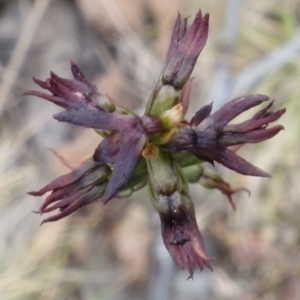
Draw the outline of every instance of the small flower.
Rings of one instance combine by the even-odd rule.
[[[173,29],[170,45],[167,54],[164,68],[162,76],[162,80],[164,84],[170,84],[177,89],[181,89],[189,78],[196,63],[198,57],[206,42],[208,34],[209,15],[205,14],[202,18],[202,12],[199,10],[192,25],[187,29],[187,17],[182,21],[180,14],[179,13]]]
[[[115,105],[106,97],[100,94],[97,88],[88,81],[77,65],[73,62],[71,62],[71,70],[75,80],[65,79],[58,76],[53,72],[50,72],[50,78],[45,81],[43,81],[33,78],[34,82],[42,88],[50,91],[53,95],[49,95],[38,91],[29,91],[24,93],[24,95],[31,95],[43,98],[60,106],[68,110],[80,110],[85,109],[98,110],[102,110],[110,112],[115,110]]]
[[[51,193],[45,200],[39,210],[41,214],[50,212],[59,209],[59,213],[43,220],[42,224],[48,222],[56,221],[69,215],[80,208],[98,199],[103,195],[107,185],[107,179],[110,173],[110,168],[106,165],[97,163],[93,159],[89,159],[82,164],[81,166],[69,173],[54,180],[40,190],[39,191],[29,192],[30,195],[36,196],[40,196],[51,190]]]
[[[168,196],[159,196],[158,203],[161,208],[159,211],[163,241],[171,256],[178,266],[183,269],[187,267],[190,274],[189,278],[193,278],[193,274],[196,266],[202,271],[205,266],[212,270],[209,262],[214,258],[208,256],[205,250],[202,237],[198,228],[195,216],[194,207],[192,202],[188,194],[180,194],[177,190],[174,193]]]
[[[268,124],[277,120],[285,113],[285,109],[281,109],[277,111],[273,112],[269,110],[274,102],[272,102],[264,108],[257,112],[251,119],[238,124],[228,124],[230,121],[243,112],[264,102],[270,99],[266,96],[262,95],[249,95],[232,100],[226,104],[213,114],[211,114],[212,104],[202,107],[195,115],[192,119],[189,124],[184,124],[172,138],[170,142],[163,146],[166,149],[177,151],[188,150],[197,157],[202,160],[212,163],[216,161],[230,169],[242,174],[254,176],[269,177],[269,174],[254,166],[239,156],[233,151],[228,148],[230,146],[239,145],[247,143],[256,143],[261,142],[274,136],[285,128],[279,124],[267,129]]]

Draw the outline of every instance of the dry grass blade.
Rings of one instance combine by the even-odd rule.
[[[2,75],[2,81],[0,87],[0,92],[1,96],[0,101],[0,116],[5,107],[5,102],[8,101],[9,96],[10,92],[13,87],[23,63],[27,53],[29,49],[37,29],[51,0],[38,0],[35,1],[30,14],[25,24],[20,37],[11,56],[10,60],[5,70]]]

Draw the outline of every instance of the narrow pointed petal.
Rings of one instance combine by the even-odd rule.
[[[30,96],[34,96],[40,98],[42,98],[51,102],[65,109],[69,109],[70,108],[69,104],[64,101],[65,100],[59,97],[43,93],[44,92],[32,91],[28,91],[22,94],[25,96],[25,95]]]
[[[74,61],[71,61],[71,71],[75,79],[84,83],[92,89],[98,89],[95,86],[88,81],[81,70],[78,66]]]
[[[239,124],[230,124],[225,126],[223,130],[224,131],[230,131],[244,133],[242,132],[247,132],[251,130],[257,129],[261,127],[277,120],[284,114],[286,110],[285,109],[281,109],[273,113],[271,113],[264,117],[259,118],[255,118],[255,117]]]
[[[61,98],[67,105],[69,105],[68,109],[77,109],[75,110],[85,109],[88,105],[88,98],[85,96],[89,94],[89,90],[83,83],[69,80],[63,79],[59,77],[52,72],[51,73],[51,85],[55,91],[55,94]]]
[[[186,83],[183,88],[183,97],[182,102],[183,112],[184,116],[187,112],[189,107],[191,92],[193,80],[195,78],[190,78]]]
[[[272,106],[274,102],[274,100],[272,100],[269,104],[262,109],[255,113],[255,115],[251,118],[254,119],[258,119],[265,116],[269,114],[271,112],[268,112],[268,111]]]
[[[72,203],[73,202],[77,201],[78,199],[83,197],[85,193],[86,193],[93,187],[89,186],[88,186],[74,193],[67,197],[64,194],[64,197],[54,204],[50,206],[48,202],[46,206],[46,203],[41,206],[40,211],[41,214],[47,213],[53,211],[57,209],[62,209],[66,207]]]
[[[50,74],[51,78],[50,80],[53,85],[58,85],[60,89],[64,89],[63,91],[70,93],[71,92],[72,93],[80,91],[81,94],[91,93],[92,92],[96,92],[97,90],[95,86],[95,88],[91,90],[86,84],[80,81],[73,80],[67,79],[60,77],[53,72],[51,70]]]
[[[208,151],[204,151],[201,149],[199,149],[195,148],[191,150],[191,153],[197,157],[199,159],[206,162],[211,163],[209,164],[214,165],[214,160],[210,152]]]
[[[115,113],[110,113],[103,111],[83,110],[78,111],[66,111],[55,114],[54,118],[61,122],[66,122],[77,125],[89,128],[102,129],[100,130],[124,131],[129,128],[135,127],[139,123],[139,119],[137,116],[129,115],[123,115]]]
[[[191,43],[189,45],[187,50],[183,40],[178,49],[178,53],[184,51],[185,53],[182,60],[181,65],[173,81],[172,82],[175,87],[180,87],[190,76],[193,70],[199,55],[205,45],[207,40],[208,34],[209,15],[205,14],[203,18],[195,19],[194,23],[201,22],[200,27],[197,23],[198,28]],[[189,33],[188,29],[186,36],[184,37],[188,37]],[[192,25],[190,29],[192,29]]]
[[[250,95],[242,97],[237,98],[232,100],[223,106],[209,117],[210,127],[205,124],[207,129],[211,127],[218,131],[222,130],[225,125],[230,121],[243,112],[255,106],[256,106],[269,99],[266,95],[255,94],[254,95]],[[201,123],[200,126],[201,128]]]
[[[172,33],[169,47],[167,53],[166,57],[165,64],[168,64],[170,61],[176,54],[177,49],[179,40],[180,40],[181,18],[180,13],[178,13],[178,15],[174,25]]]
[[[39,210],[39,213],[41,213],[45,208],[53,203],[58,201],[65,197],[70,196],[67,194],[65,194],[65,192],[64,188],[60,188],[55,190],[49,195],[48,195],[42,204]]]
[[[93,156],[94,160],[100,163],[109,164],[114,164],[116,160],[118,153],[119,153],[122,142],[122,137],[123,133],[118,131],[116,132],[115,132],[111,135],[103,140],[101,142],[96,149]]]
[[[206,14],[203,18],[200,10],[199,10],[191,26],[186,30],[186,18],[184,21],[182,26],[180,18],[177,19],[172,37],[171,42],[162,76],[162,82],[165,84],[170,84],[177,89],[182,89],[189,78],[192,72],[198,57],[206,42],[208,33],[209,14]],[[176,50],[176,38],[178,41],[178,45]]]
[[[214,160],[218,162],[226,167],[239,173],[245,175],[264,177],[271,177],[268,173],[258,168],[251,164],[241,157],[232,151],[224,147],[219,147],[219,149],[214,151],[213,156]]]
[[[121,147],[115,162],[114,168],[107,187],[105,193],[102,198],[103,203],[105,204],[120,191],[120,190],[129,180],[134,170],[138,163],[147,138],[145,134],[135,129],[130,129],[126,131],[125,130],[124,134]]]
[[[63,208],[61,210],[59,213],[55,215],[45,219],[42,221],[41,225],[48,222],[53,222],[61,219],[71,214],[80,208],[91,203],[92,202],[100,198],[103,194],[106,186],[106,182],[102,183],[102,184],[95,186],[92,188],[85,194],[80,198]]]
[[[33,81],[39,86],[44,89],[46,89],[52,92],[53,91],[54,91],[52,87],[51,88],[50,79],[48,79],[45,81],[40,80],[34,77],[33,76]]]
[[[213,104],[213,103],[208,104],[210,105],[206,105],[199,109],[193,117],[190,122],[191,127],[197,127],[203,120],[209,116],[212,110]]]
[[[200,36],[202,34],[204,33],[200,32],[199,27],[201,27],[201,25],[203,21],[202,14],[201,10],[199,10],[196,15],[193,22],[189,28],[187,29],[186,34],[182,37],[181,44],[179,48],[180,51],[183,51],[190,48],[192,44],[195,39],[195,37],[197,34],[198,31]]]
[[[77,169],[73,171],[54,180],[43,188],[41,190],[37,191],[29,192],[28,194],[35,196],[40,196],[49,191],[53,190],[69,185],[74,182],[76,181],[95,166],[95,162],[91,159],[90,159],[85,162]]]
[[[254,130],[247,132],[243,133],[230,133],[222,135],[219,139],[219,141],[222,145],[227,147],[228,146],[237,145],[247,143],[258,143],[264,141],[273,137],[279,133],[280,131],[284,129],[284,127],[280,125],[278,125],[271,128]]]
[[[190,274],[190,278],[192,278],[196,266],[198,266],[202,271],[205,265],[212,270],[209,262],[214,258],[208,256],[205,249],[202,237],[197,224],[193,204],[188,194],[181,194],[176,191],[174,193],[168,196],[164,195],[158,195],[158,205],[161,222],[161,228],[163,240],[166,247],[174,261],[179,267],[183,269],[187,267]]]

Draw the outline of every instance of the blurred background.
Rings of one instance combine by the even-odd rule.
[[[262,299],[267,300],[279,299],[286,300],[300,299],[300,226],[299,175],[300,79],[300,0],[275,0],[269,1],[247,0],[50,0],[0,0],[0,260],[0,299],[89,300],[131,299],[164,300]],[[242,192],[234,195],[237,211],[233,211],[220,191],[205,189],[199,185],[191,186],[191,193],[196,205],[198,223],[204,238],[207,252],[216,259],[212,262],[213,270],[195,271],[194,280],[185,281],[189,273],[177,269],[162,244],[159,219],[148,199],[147,191],[143,190],[126,199],[115,199],[105,207],[97,202],[56,223],[50,223],[39,227],[42,217],[31,212],[38,209],[44,199],[30,196],[25,192],[38,189],[56,177],[69,171],[53,155],[48,148],[52,148],[72,162],[81,162],[91,156],[100,139],[95,132],[55,121],[51,116],[62,109],[40,99],[21,96],[24,91],[36,88],[32,81],[32,76],[45,80],[51,69],[61,76],[71,78],[69,60],[74,60],[102,93],[106,93],[119,104],[141,113],[160,72],[170,37],[170,33],[178,11],[184,16],[194,16],[199,8],[210,13],[210,25],[209,40],[201,55],[193,74],[195,78],[189,117],[203,104],[213,101],[215,109],[234,97],[249,93],[263,93],[276,100],[274,109],[286,107],[288,112],[279,120],[286,128],[274,138],[259,145],[244,146],[239,152],[249,161],[272,174],[272,179],[260,179],[243,176],[216,165],[217,169],[233,187],[245,187],[251,191],[251,197]]]

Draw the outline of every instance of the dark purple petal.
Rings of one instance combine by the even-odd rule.
[[[271,177],[268,173],[254,166],[241,157],[239,156],[234,152],[224,147],[219,146],[216,150],[213,151],[213,159],[218,162],[224,166],[241,174],[246,175],[264,177]]]
[[[237,133],[233,132],[229,132],[224,134],[218,139],[220,143],[224,146],[229,146],[242,144],[247,143],[258,143],[266,140],[271,138],[277,134],[282,130],[284,129],[284,127],[280,125],[278,125],[271,128],[254,130],[247,132],[239,132]]]
[[[120,191],[121,188],[127,183],[131,176],[140,159],[142,151],[146,142],[147,137],[144,133],[136,129],[132,128],[127,130],[123,134],[122,144],[115,163],[114,168],[107,187],[105,193],[102,198],[103,203],[105,204]]]
[[[74,197],[72,202],[71,202],[67,204],[67,200],[65,203],[65,206],[62,206],[56,205],[61,208],[59,213],[55,215],[45,219],[42,221],[41,225],[45,223],[50,222],[56,221],[65,217],[69,215],[80,208],[91,203],[92,202],[100,198],[103,194],[106,187],[107,182],[104,182],[100,184],[91,188],[85,193],[81,196],[80,197],[81,192],[77,193],[78,198]],[[62,205],[64,204],[62,201]]]
[[[180,41],[180,44],[178,48],[178,52],[183,53],[184,53],[192,47],[194,47],[194,44],[197,44],[198,40],[197,39],[195,39],[200,37],[204,34],[203,30],[200,30],[203,25],[203,21],[204,17],[208,19],[208,14],[206,14],[203,18],[201,10],[199,10],[196,15],[194,20],[190,27],[187,30],[185,34]]]
[[[196,222],[195,214],[191,200],[187,200],[188,195],[182,194],[180,197],[178,191],[168,196],[161,195],[159,202],[160,204],[159,211],[161,222],[161,228],[163,241],[166,247],[174,261],[181,269],[188,268],[190,274],[190,278],[192,278],[196,265],[202,270],[206,266],[212,270],[209,262],[213,259],[207,255],[204,246],[203,240]]]
[[[62,194],[62,197],[59,199],[55,201],[50,202],[50,201],[46,199],[40,208],[39,212],[41,213],[39,214],[47,213],[53,211],[57,209],[62,209],[66,207],[78,199],[83,197],[83,195],[89,191],[92,187],[93,186],[88,186],[84,188],[76,191],[68,196],[66,194]],[[49,205],[53,203],[55,202],[57,202],[56,203],[50,206]]]
[[[39,86],[44,89],[46,89],[50,91],[55,94],[55,90],[53,88],[50,83],[50,79],[48,79],[45,81],[40,80],[34,77],[33,76],[33,81]]]
[[[106,97],[102,97],[97,88],[97,87],[88,82],[88,81],[75,63],[71,62],[71,68],[73,75],[75,79],[68,79],[62,78],[57,75],[51,71],[50,76],[46,81],[43,81],[33,78],[34,82],[40,87],[49,91],[53,94],[49,95],[36,91],[30,91],[23,94],[25,95],[30,95],[40,97],[52,102],[68,110],[80,110],[84,109],[99,110],[114,110],[114,106]]]
[[[199,109],[193,117],[190,122],[191,127],[197,127],[203,120],[209,116],[212,110],[213,104],[212,102],[211,104],[203,106],[203,107]]]
[[[182,26],[180,16],[178,16],[171,39],[171,43],[168,52],[164,70],[162,76],[162,82],[165,84],[172,84],[176,89],[181,89],[189,78],[192,72],[197,59],[206,42],[208,33],[208,28],[209,16],[207,13],[203,18],[200,10],[196,16],[194,21],[190,27],[186,30],[186,20],[184,20],[184,24]]]
[[[273,113],[268,111],[272,106],[274,102],[274,100],[272,101],[266,106],[262,109],[255,113],[255,115],[251,118],[253,119],[257,119],[270,115],[268,114]]]
[[[182,37],[181,35],[185,33],[186,29],[186,18],[185,21],[185,25],[184,23],[182,27],[182,22],[181,17],[179,12],[178,15],[174,25],[172,33],[169,47],[167,53],[166,57],[165,64],[168,64],[172,58],[176,55],[177,47],[178,49],[178,44],[180,40]]]
[[[193,148],[195,149],[191,149],[191,153],[199,159],[206,162],[211,163],[209,164],[214,165],[214,160],[210,152],[211,151],[204,151],[201,149]]]
[[[116,160],[118,154],[122,143],[122,139],[123,133],[118,131],[112,134],[101,141],[101,142],[96,149],[93,156],[94,160],[98,162],[99,163],[110,164],[114,164]]]
[[[73,77],[77,80],[82,82],[86,84],[90,89],[98,91],[97,90],[97,88],[86,79],[83,73],[78,66],[74,61],[71,61],[71,71],[73,75]]]
[[[193,80],[195,78],[190,78],[186,83],[183,88],[183,97],[182,101],[183,113],[185,115],[187,113],[189,106],[190,99],[192,86]]]
[[[80,166],[80,167],[73,171],[54,180],[43,188],[41,190],[37,191],[29,192],[28,194],[35,196],[40,196],[49,191],[61,188],[62,187],[69,185],[74,182],[76,181],[89,171],[95,166],[95,162],[91,159],[89,159]]]
[[[251,119],[246,121],[239,124],[230,124],[225,126],[223,130],[225,132],[231,132],[229,131],[236,132],[241,132],[239,133],[247,132],[251,130],[257,129],[261,127],[277,120],[284,114],[286,110],[282,109],[275,112],[271,112],[263,117],[257,118],[257,114]]]
[[[72,200],[79,191],[84,194],[86,192],[86,188],[90,189],[90,187],[97,185],[101,183],[106,180],[110,173],[110,168],[106,165],[103,165],[96,167],[87,173],[76,181],[66,186],[55,189],[53,191],[45,200],[40,208],[40,212],[48,212],[44,209],[54,202],[59,201],[60,207],[65,206],[64,201],[68,201],[67,198]]]
[[[208,34],[209,16],[208,14],[205,14],[203,19],[200,10],[198,14],[197,14],[194,22],[187,32],[183,39],[178,48],[178,55],[182,54],[183,59],[180,67],[177,73],[172,82],[175,87],[181,87],[186,81],[190,77],[199,55],[206,43],[207,38]],[[191,36],[193,39],[191,42],[189,39]],[[185,37],[187,39],[185,42]]]
[[[133,128],[137,126],[140,122],[139,117],[132,115],[126,115],[115,113],[111,113],[103,111],[82,110],[80,111],[66,111],[55,114],[54,118],[61,122],[66,122],[77,125],[89,128],[101,129],[101,130],[124,131],[129,128]]]
[[[32,91],[28,91],[22,94],[24,95],[33,96],[45,99],[61,107],[62,107],[67,110],[68,109],[70,109],[70,105],[63,99],[59,97],[43,93],[44,92]]]
[[[97,93],[97,90],[92,90],[87,86],[83,83],[78,81],[65,79],[59,77],[54,73],[50,71],[51,78],[50,83],[55,92],[55,94],[62,98],[66,102],[68,103],[71,109],[86,109],[89,104],[93,105],[92,101],[89,98]]]
[[[255,106],[256,106],[269,99],[267,96],[263,95],[255,94],[237,98],[232,100],[223,106],[217,111],[209,116],[205,122],[199,124],[199,131],[203,126],[206,129],[213,129],[217,131],[221,131],[226,124],[240,114],[245,111]]]

